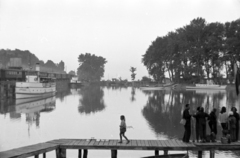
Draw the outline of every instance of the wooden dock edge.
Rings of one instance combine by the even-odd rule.
[[[0,152],[0,158],[26,158],[32,156],[39,158],[39,155],[42,154],[44,158],[46,158],[46,153],[52,151],[56,150],[56,158],[65,158],[67,157],[66,153],[67,149],[78,149],[78,158],[87,158],[88,150],[111,150],[111,158],[117,158],[118,150],[152,150],[154,155],[159,155],[159,151],[163,151],[164,155],[168,155],[168,151],[197,151],[198,158],[202,158],[203,151],[209,151],[210,155],[210,158],[215,158],[215,150],[240,150],[240,142],[236,142],[231,144],[211,143],[184,143],[180,141],[176,140],[130,140],[130,144],[121,143],[123,144],[117,144],[118,140],[111,140],[81,139],[56,139],[48,142],[31,145],[6,151]]]

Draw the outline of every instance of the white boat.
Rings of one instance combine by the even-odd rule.
[[[46,79],[41,79],[36,75],[29,75],[27,76],[26,77],[26,81],[24,82],[16,82],[15,93],[16,99],[30,98],[37,97],[45,97],[50,96],[55,94],[56,90],[56,83],[50,79],[44,78]]]
[[[222,85],[208,84],[195,84],[195,86],[186,86],[186,89],[204,89],[219,90],[225,90],[227,86],[228,85]]]
[[[168,90],[173,89],[178,85],[173,83],[167,83],[169,84],[165,84],[160,86],[148,86],[140,87],[141,90]]]
[[[81,84],[81,81],[79,81],[77,76],[73,77],[72,78],[70,81],[71,84],[76,84],[77,83]]]
[[[206,83],[207,84],[195,84],[195,86],[186,86],[186,89],[202,89],[217,90],[225,90],[227,86],[228,85],[223,85],[213,84],[215,83],[211,80],[207,80]]]

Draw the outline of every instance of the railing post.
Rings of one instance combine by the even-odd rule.
[[[159,151],[157,150],[155,150],[155,156],[159,155]]]
[[[35,158],[39,158],[39,155],[35,155]]]
[[[198,158],[202,158],[202,151],[200,149],[198,152]]]
[[[111,150],[111,158],[117,158],[117,150]]]
[[[83,158],[87,158],[88,150],[86,149],[84,149]]]
[[[82,154],[82,150],[80,148],[78,151],[78,158],[81,158]]]

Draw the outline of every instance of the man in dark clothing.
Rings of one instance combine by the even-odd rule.
[[[233,115],[236,119],[236,138],[235,136],[236,139],[234,140],[238,141],[239,135],[239,121],[240,117],[238,113],[237,114],[237,110],[236,107],[232,107],[231,110],[233,113]]]
[[[195,115],[192,116],[196,119],[196,124],[195,128],[196,134],[196,141],[199,142],[199,120],[196,116],[200,111],[200,107],[197,107],[197,111]]]
[[[211,133],[215,133],[213,134],[217,135],[217,117],[216,113],[217,109],[215,107],[211,112],[208,119],[209,121],[209,126],[211,130]]]
[[[206,118],[208,118],[208,114],[204,112],[204,108],[202,106],[200,109],[200,112],[196,114],[196,117],[199,121],[199,131],[201,142],[205,142],[206,140]]]
[[[191,133],[191,116],[189,112],[190,106],[189,108],[189,104],[186,104],[185,106],[185,110],[183,112],[183,117],[186,121],[186,124],[184,126],[185,130],[184,135],[182,140],[184,141],[182,142],[186,142],[188,143],[190,139]]]

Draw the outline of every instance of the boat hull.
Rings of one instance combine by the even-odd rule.
[[[41,97],[45,97],[50,96],[55,94],[56,90],[56,84],[54,83],[31,83],[21,82],[17,82],[16,85],[15,91],[15,95],[16,99],[32,98]]]
[[[141,90],[167,90],[174,89],[176,85],[177,84],[166,84],[162,86],[150,87],[151,86],[147,87],[140,87]]]
[[[228,85],[215,85],[201,84],[197,84],[194,86],[186,86],[186,89],[204,89],[219,90],[225,90],[227,86]]]

